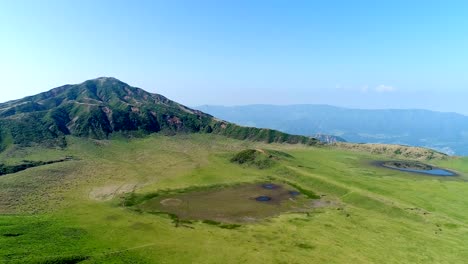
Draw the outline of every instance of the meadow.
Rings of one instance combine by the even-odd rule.
[[[242,141],[209,134],[192,134],[169,136],[155,134],[142,138],[115,137],[111,140],[95,140],[72,137],[67,138],[68,145],[65,149],[34,147],[25,148],[11,147],[0,153],[0,163],[12,166],[24,161],[50,161],[73,157],[66,161],[38,166],[14,173],[0,176],[0,262],[9,263],[288,263],[465,263],[468,256],[466,245],[468,241],[468,196],[468,158],[414,157],[421,161],[457,172],[459,176],[449,177],[429,176],[393,170],[375,166],[372,162],[412,157],[400,156],[401,152],[375,153],[366,149],[349,149],[330,146],[312,146]],[[314,196],[314,206],[302,212],[286,212],[249,223],[241,223],[233,227],[221,223],[196,219],[181,224],[168,214],[147,212],[135,209],[129,202],[134,197],[143,197],[156,193],[169,193],[218,186],[234,186],[260,182],[277,182],[288,185],[302,193]],[[232,162],[233,156],[247,149],[255,149],[287,154],[272,158],[267,166]]]

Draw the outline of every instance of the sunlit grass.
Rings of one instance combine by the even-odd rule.
[[[98,141],[70,138],[69,148],[43,151],[43,149],[13,150],[7,156],[4,151],[0,156],[2,162],[13,163],[24,159],[47,160],[70,155],[76,158],[72,161],[47,165],[0,177],[0,256],[0,260],[9,263],[41,262],[83,257],[83,263],[416,263],[464,263],[468,256],[466,245],[468,241],[467,180],[468,167],[464,159],[432,160],[432,164],[458,171],[461,176],[450,179],[406,173],[373,166],[371,160],[385,160],[387,156],[322,147],[309,147],[298,145],[253,143],[248,141],[239,141],[211,135],[182,135],[171,137],[156,135],[140,139],[126,140]],[[226,185],[267,180],[286,182],[319,195],[324,203],[309,213],[288,213],[234,229],[228,229],[200,221],[177,226],[169,216],[139,212],[122,206],[123,197],[131,191],[139,195],[164,190],[176,190],[195,186]],[[243,149],[266,149],[283,151],[293,157],[275,160],[274,166],[262,169],[231,163],[230,158]]]

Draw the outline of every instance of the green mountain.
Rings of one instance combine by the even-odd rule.
[[[113,133],[141,133],[145,134],[159,132],[168,134],[181,133],[216,133],[239,139],[246,139],[269,142],[280,142],[314,144],[318,141],[309,137],[289,135],[275,130],[244,127],[216,119],[209,115],[174,102],[159,94],[153,94],[129,85],[114,78],[102,77],[74,85],[65,85],[40,94],[0,104],[0,147],[4,147],[9,144],[29,145],[35,143],[64,146],[66,142],[65,136],[69,135],[99,139],[109,138]]]

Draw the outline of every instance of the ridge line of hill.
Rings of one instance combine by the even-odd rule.
[[[201,111],[183,105],[173,101],[159,94],[147,92],[141,88],[133,87],[113,77],[102,77],[75,84],[67,84],[42,93],[11,101],[0,103],[0,151],[10,144],[27,145],[35,143],[57,146],[66,146],[66,135],[99,139],[108,139],[113,133],[136,134],[163,133],[167,134],[184,133],[214,133],[237,139],[270,142],[314,145],[319,143],[317,139],[311,137],[288,134],[277,130],[242,126],[218,119]]]

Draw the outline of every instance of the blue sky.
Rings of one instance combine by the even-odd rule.
[[[468,114],[468,45],[468,4],[463,1],[204,1],[18,1],[0,0],[0,54],[1,102],[34,94],[68,83],[77,83],[100,76],[111,76],[149,91],[159,93],[187,105],[215,104],[236,105],[259,103],[278,104],[315,103],[364,108],[422,108]]]

